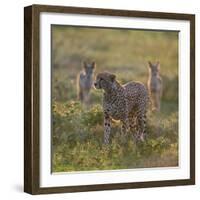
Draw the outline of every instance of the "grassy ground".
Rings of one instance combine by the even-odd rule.
[[[56,172],[73,171],[111,169],[120,169],[171,166],[177,166],[178,162],[178,33],[174,32],[162,32],[131,30],[122,30],[87,28],[77,28],[62,26],[52,26],[52,121],[53,125],[52,140],[53,150],[52,159],[53,163],[52,170]],[[77,93],[76,78],[82,67],[81,64],[83,60],[96,61],[97,65],[95,74],[105,70],[116,74],[118,79],[122,84],[132,80],[140,81],[146,84],[148,77],[148,73],[147,60],[154,62],[159,60],[161,64],[161,74],[163,79],[164,87],[160,113],[154,113],[148,112],[148,125],[147,123],[148,136],[147,140],[143,144],[135,145],[131,137],[126,138],[120,137],[120,125],[118,121],[113,124],[111,144],[108,148],[102,145],[103,133],[103,116],[101,103],[102,101],[102,91],[96,90],[91,90],[91,105],[87,109],[76,100]]]

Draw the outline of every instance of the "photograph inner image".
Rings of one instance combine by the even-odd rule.
[[[113,28],[58,25],[51,25],[51,146],[51,154],[52,164],[51,169],[53,173],[64,172],[138,169],[147,170],[151,168],[172,167],[179,167],[179,137],[178,124],[179,120],[178,109],[179,96],[178,85],[179,80],[178,73],[178,56],[179,31],[148,30]]]

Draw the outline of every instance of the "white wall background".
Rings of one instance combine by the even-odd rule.
[[[22,200],[27,199],[67,199],[74,200],[85,199],[90,200],[97,199],[137,199],[141,200],[146,199],[162,200],[177,199],[185,200],[186,199],[199,199],[200,193],[200,135],[199,137],[200,126],[198,126],[200,118],[200,104],[196,104],[196,120],[197,124],[196,129],[196,186],[183,186],[158,188],[144,189],[120,190],[110,191],[62,194],[33,196],[23,193],[23,7],[32,4],[49,4],[74,6],[108,8],[138,10],[189,13],[196,14],[196,102],[200,102],[200,70],[198,66],[200,66],[200,35],[200,0],[145,0],[88,0],[42,0],[38,1],[26,0],[22,1],[12,0],[1,1],[0,10],[0,89],[1,93],[0,100],[0,133],[1,137],[0,142],[0,199],[18,199]]]

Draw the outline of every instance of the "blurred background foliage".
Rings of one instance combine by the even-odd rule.
[[[52,25],[52,131],[52,168],[53,172],[92,170],[97,170],[153,167],[174,166],[178,166],[178,32],[113,29],[94,28],[63,26]],[[118,121],[113,124],[111,145],[107,148],[102,145],[103,133],[102,91],[92,89],[91,94],[91,105],[87,108],[77,100],[77,77],[82,68],[82,61],[96,61],[96,67],[95,74],[102,71],[108,71],[116,74],[119,82],[123,84],[133,80],[142,82],[146,85],[148,77],[148,67],[147,63],[149,60],[153,62],[160,61],[161,65],[161,74],[163,81],[163,94],[160,113],[154,113],[148,112],[148,138],[146,142],[137,146],[133,142],[132,138],[122,138],[119,133],[120,131],[120,125]]]

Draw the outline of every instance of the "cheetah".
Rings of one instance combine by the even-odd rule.
[[[152,64],[149,60],[148,64],[149,68],[149,77],[147,85],[148,85],[148,89],[151,100],[152,108],[153,111],[160,111],[160,103],[162,95],[162,79],[160,75],[160,63],[158,62],[154,64]]]
[[[148,100],[148,93],[146,87],[142,83],[138,82],[130,82],[122,86],[116,79],[115,75],[108,72],[98,73],[94,85],[96,89],[103,89],[104,91],[103,101],[104,123],[104,144],[109,144],[109,139],[111,131],[111,123],[112,119],[116,120],[120,120],[122,123],[121,130],[121,134],[126,135],[127,131],[130,130],[136,142],[140,141],[144,141],[144,138],[146,134],[146,115]]]
[[[91,89],[93,85],[93,76],[96,65],[96,63],[94,62],[91,63],[83,62],[83,69],[78,76],[77,80],[78,90],[78,98],[79,100],[87,105],[89,102],[90,97],[89,94]]]

